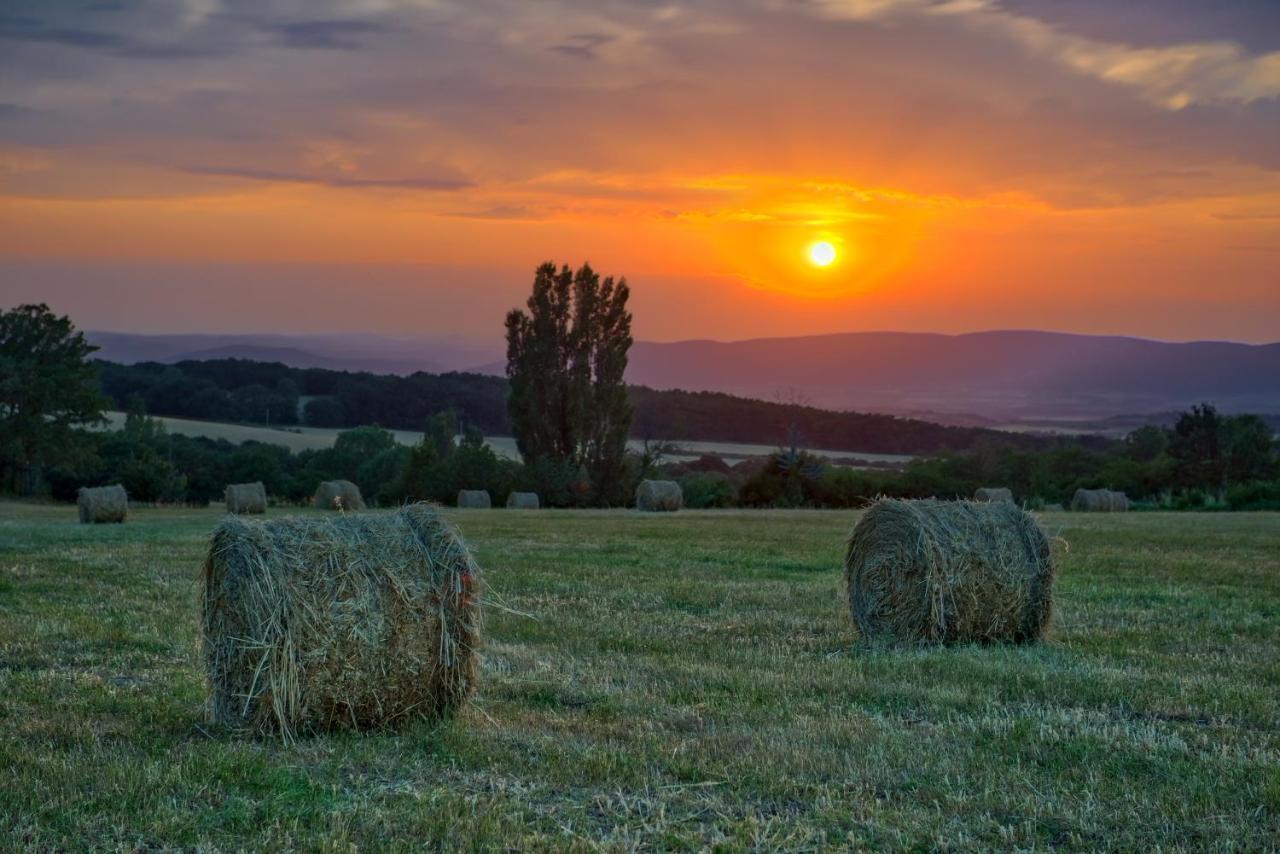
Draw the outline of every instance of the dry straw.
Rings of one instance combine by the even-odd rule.
[[[1042,637],[1050,621],[1055,565],[1049,539],[1032,516],[1012,503],[882,499],[867,510],[855,527],[849,542],[845,567],[852,618],[863,636],[873,641],[906,644],[1011,641],[1028,642]]]
[[[313,497],[313,506],[324,509],[334,509],[346,511],[358,511],[365,510],[366,506],[358,486],[348,480],[334,480],[320,483]]]
[[[464,489],[459,491],[456,499],[456,505],[460,508],[489,509],[492,505],[491,499],[489,493],[485,490],[468,490]]]
[[[258,522],[227,515],[215,530],[203,569],[202,644],[211,692],[209,713],[215,722],[239,729],[291,738],[298,733],[342,728],[369,729],[399,725],[411,719],[445,717],[463,704],[473,688],[479,628],[478,569],[463,541],[432,506],[414,503],[392,514],[297,517]]]
[[[680,486],[674,481],[644,480],[638,486],[636,492],[636,506],[638,510],[653,512],[668,512],[681,510],[683,503],[683,498]]]
[[[537,493],[531,492],[516,492],[514,491],[509,494],[506,505],[507,509],[539,509],[540,503]]]
[[[1078,512],[1127,512],[1129,508],[1129,499],[1124,493],[1105,489],[1077,489],[1073,496],[1071,503],[1071,510]]]
[[[77,503],[80,523],[88,524],[99,523],[125,523],[128,511],[128,500],[126,490],[119,484],[95,488],[83,487],[78,490]]]
[[[986,487],[982,488],[978,488],[975,492],[973,501],[986,502],[1000,501],[1013,502],[1013,497],[1012,492],[1007,488],[995,488]]]
[[[264,483],[260,482],[237,484],[231,484],[226,487],[224,493],[224,501],[227,512],[234,514],[262,514],[266,512],[267,501]]]

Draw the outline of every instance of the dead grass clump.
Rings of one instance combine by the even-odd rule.
[[[313,497],[313,506],[324,509],[334,509],[346,511],[360,511],[365,510],[366,506],[358,486],[348,480],[334,480],[320,483]]]
[[[871,640],[902,644],[1011,641],[1028,642],[1042,637],[1050,621],[1055,566],[1049,539],[1032,516],[1012,503],[882,499],[865,512],[849,539],[845,568],[852,617],[862,635]]]
[[[80,523],[86,524],[107,523],[125,523],[128,511],[128,500],[126,490],[120,484],[96,488],[85,487],[79,488],[77,502]]]
[[[1071,510],[1077,512],[1127,512],[1130,508],[1129,500],[1124,493],[1105,489],[1077,489],[1073,496],[1071,503]]]
[[[1013,502],[1013,493],[1007,488],[980,488],[975,491],[973,500],[981,502],[1006,501]]]
[[[224,493],[224,501],[227,513],[238,514],[262,514],[266,512],[267,501],[264,483],[260,482],[237,484],[231,484],[226,487]]]
[[[518,492],[514,491],[509,494],[506,505],[507,509],[539,509],[540,503],[537,493],[531,492]]]
[[[348,515],[252,521],[228,515],[214,531],[202,574],[202,645],[211,693],[209,714],[216,723],[260,733],[276,733],[287,739],[298,732],[389,727],[413,719],[447,716],[465,702],[473,687],[480,618],[478,607],[478,570],[466,545],[433,507],[416,503],[389,515]]]
[[[677,482],[666,480],[644,480],[638,486],[636,492],[636,506],[638,510],[650,512],[671,512],[680,510],[683,505],[683,497],[681,488]]]
[[[490,494],[485,490],[464,490],[459,491],[456,501],[456,505],[460,508],[487,509],[491,508],[492,504]]]

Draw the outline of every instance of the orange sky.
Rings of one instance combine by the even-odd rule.
[[[539,260],[583,261],[632,281],[637,337],[724,339],[865,329],[957,331],[1017,327],[1124,333],[1173,339],[1280,340],[1280,63],[1275,12],[1231,4],[1144,30],[1100,4],[1068,21],[1053,3],[909,0],[681,5],[374,3],[312,8],[299,20],[294,6],[188,0],[149,8],[62,17],[55,3],[39,18],[0,22],[0,305],[43,298],[87,327],[145,331],[365,331],[498,337],[503,311],[519,301]],[[806,261],[806,246],[820,238],[837,246],[837,262],[821,270]]]

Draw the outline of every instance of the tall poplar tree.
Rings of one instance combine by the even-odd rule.
[[[623,380],[631,344],[631,315],[627,310],[629,290],[625,279],[602,278],[586,264],[576,271],[547,262],[538,267],[526,310],[512,310],[507,316],[507,373],[512,387],[508,407],[518,447],[527,464],[550,463],[573,466],[587,472],[592,495],[599,504],[624,501],[624,455],[633,412]]]

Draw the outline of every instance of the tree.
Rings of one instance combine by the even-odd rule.
[[[595,500],[600,504],[625,500],[625,449],[633,413],[624,380],[631,343],[631,316],[626,307],[630,292],[624,277],[616,282],[611,276],[603,280],[586,264],[575,273],[566,265],[559,270],[549,261],[537,269],[527,312],[516,309],[507,314],[507,372],[511,386],[508,408],[518,449],[530,465],[546,461],[580,467],[587,472]]]
[[[1222,420],[1213,406],[1207,403],[1192,408],[1181,415],[1175,425],[1168,452],[1175,462],[1175,476],[1179,486],[1204,490],[1217,493],[1223,489],[1224,473],[1220,443]]]
[[[95,350],[74,327],[68,316],[56,317],[45,304],[23,305],[9,311],[0,311],[0,465],[5,466],[5,482],[10,491],[29,491],[34,485],[40,465],[67,465],[73,463],[82,445],[76,427],[102,422],[105,400],[96,387],[96,370],[86,359]]]
[[[1224,459],[1223,464],[1224,473],[1223,490],[1234,484],[1267,479],[1272,473],[1274,466],[1274,442],[1271,430],[1261,418],[1255,415],[1236,415],[1223,420],[1220,441]]]

